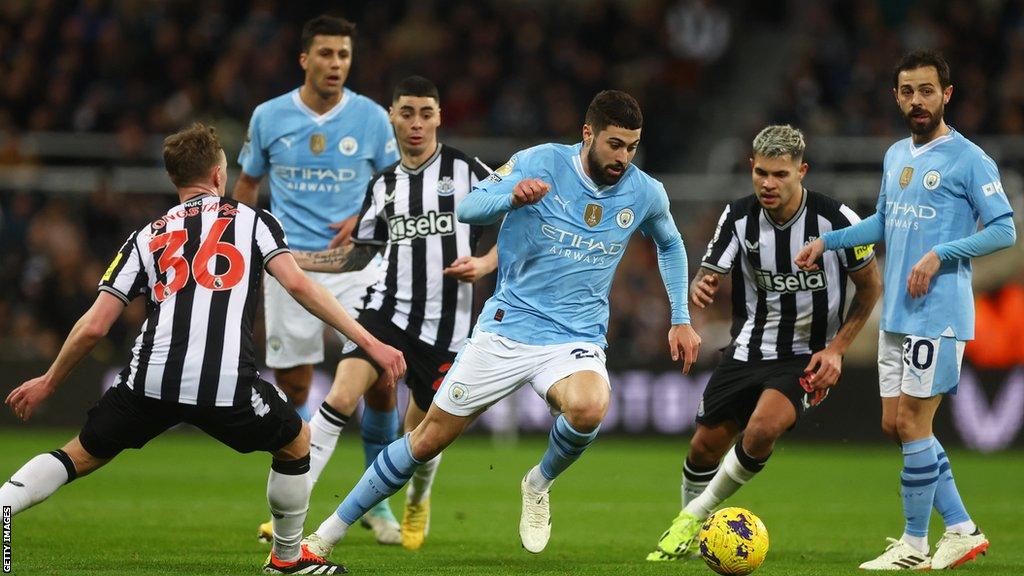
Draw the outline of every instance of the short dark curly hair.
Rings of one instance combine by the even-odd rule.
[[[306,22],[302,28],[301,37],[301,45],[303,53],[307,53],[312,45],[314,37],[318,35],[331,36],[340,36],[354,38],[356,30],[355,24],[343,18],[326,15],[320,15]]]
[[[585,123],[590,125],[595,135],[611,125],[633,130],[642,128],[643,122],[643,116],[638,102],[628,93],[616,90],[605,90],[598,93],[591,102],[586,113]]]
[[[949,64],[939,52],[928,50],[917,50],[904,55],[893,70],[893,88],[899,88],[899,75],[902,71],[913,70],[924,67],[934,67],[937,72],[941,89],[951,86],[950,69]]]

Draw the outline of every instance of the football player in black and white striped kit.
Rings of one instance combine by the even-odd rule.
[[[344,573],[346,569],[315,555],[300,543],[309,497],[309,430],[281,392],[260,378],[255,365],[252,326],[264,268],[306,309],[365,348],[376,361],[387,367],[384,379],[393,383],[406,370],[401,352],[379,341],[351,318],[328,290],[308,278],[296,265],[279,222],[270,213],[224,198],[228,162],[213,130],[198,123],[164,140],[164,163],[182,202],[129,237],[101,279],[97,300],[73,328],[48,373],[20,385],[5,400],[19,418],[26,420],[106,334],[130,301],[139,295],[146,298],[147,317],[133,350],[130,364],[91,410],[81,432],[61,449],[34,457],[0,487],[0,505],[12,507],[15,514],[46,499],[62,485],[100,468],[126,448],[139,448],[174,425],[187,421],[238,452],[269,451],[273,456],[267,495],[273,517],[273,549],[264,568],[268,573]]]
[[[371,181],[353,238],[353,247],[297,255],[300,265],[309,271],[338,272],[361,267],[383,249],[384,264],[379,282],[369,288],[358,320],[380,339],[405,352],[409,367],[405,381],[412,392],[404,423],[406,432],[417,426],[429,408],[435,392],[471,329],[474,281],[496,269],[497,257],[495,248],[480,258],[473,255],[482,228],[456,221],[455,208],[489,171],[480,161],[436,140],[441,118],[438,90],[431,81],[417,75],[402,80],[395,88],[389,113],[400,149],[401,161],[378,174]],[[312,431],[311,471],[315,481],[331,456],[339,436],[364,393],[368,405],[378,401],[381,394],[394,395],[394,391],[376,384],[381,368],[359,347],[344,354],[332,389],[310,423]],[[401,529],[401,542],[408,550],[421,547],[429,524],[431,487],[441,455],[419,467],[409,483]]]
[[[654,561],[679,559],[692,551],[701,522],[720,504],[764,467],[778,438],[795,425],[800,414],[821,402],[840,377],[843,354],[865,323],[881,293],[881,280],[871,245],[827,254],[813,273],[801,271],[793,262],[803,246],[829,231],[849,226],[861,220],[852,209],[829,197],[804,189],[802,182],[809,166],[802,161],[805,146],[803,134],[792,126],[767,126],[754,139],[751,163],[754,194],[727,204],[690,290],[691,302],[701,309],[712,303],[723,276],[732,273],[732,340],[706,387],[696,415],[697,425],[684,466],[682,485],[683,508],[647,559]],[[849,311],[845,310],[847,276],[856,287]]]

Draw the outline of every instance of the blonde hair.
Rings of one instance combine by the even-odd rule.
[[[789,155],[792,160],[802,159],[806,145],[802,131],[788,125],[770,125],[761,130],[753,140],[753,154],[771,158]]]

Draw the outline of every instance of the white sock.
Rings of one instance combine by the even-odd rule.
[[[311,434],[310,457],[310,471],[312,482],[316,482],[332,455],[344,426],[349,419],[333,409],[325,402],[309,422]]]
[[[437,456],[429,460],[414,471],[407,488],[406,497],[406,503],[416,505],[429,498],[434,479],[441,460],[442,454],[438,454]]]
[[[541,472],[539,465],[535,465],[528,473],[527,478],[527,484],[535,490],[546,492],[549,491],[554,480],[546,478]]]
[[[310,479],[308,459],[284,462],[275,460],[268,479],[267,496],[272,516],[274,540],[273,549],[275,556],[282,561],[295,561],[301,554],[301,543],[312,483]]]
[[[965,535],[972,535],[977,529],[977,527],[973,520],[969,520],[951,525],[946,527],[947,532],[948,531],[954,532]]]
[[[0,485],[0,506],[11,506],[14,515],[34,505],[40,503],[73,478],[69,478],[69,472],[67,467],[71,461],[67,459],[67,465],[55,452],[37,455],[11,476],[9,480]],[[65,453],[61,452],[64,458],[68,458]]]
[[[701,472],[693,470],[690,465],[688,460],[684,460],[684,470],[682,474],[681,490],[682,506],[684,507],[701,494],[707,487],[719,468],[717,466],[713,469]]]
[[[685,506],[684,510],[702,519],[708,517],[715,508],[752,478],[758,472],[749,470],[742,465],[736,453],[736,449],[742,449],[740,444],[736,444],[736,448],[728,451],[718,471],[704,491]]]
[[[928,554],[929,550],[929,546],[927,536],[914,536],[904,533],[901,538],[902,541],[910,545],[923,554]]]
[[[346,535],[349,525],[342,520],[336,512],[332,512],[322,523],[315,532],[318,536],[327,542],[331,545],[336,545]]]

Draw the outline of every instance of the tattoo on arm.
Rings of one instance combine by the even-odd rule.
[[[380,246],[364,244],[352,244],[329,250],[314,252],[293,252],[296,260],[301,268],[307,271],[341,273],[362,270],[376,255],[380,250]]]

